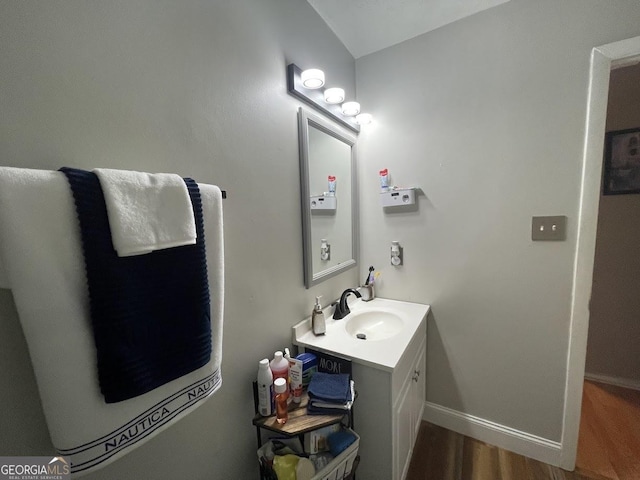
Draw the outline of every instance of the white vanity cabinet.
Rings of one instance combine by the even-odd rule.
[[[407,373],[403,372],[406,376],[395,401],[392,414],[394,458],[393,463],[394,479],[404,479],[408,470],[415,442],[422,418],[425,398],[426,380],[425,376],[426,368],[426,336]]]
[[[396,367],[389,371],[357,363],[353,363],[353,377],[356,383],[358,409],[355,418],[355,427],[361,437],[360,450],[361,461],[357,476],[371,480],[405,480],[422,416],[425,401],[426,367],[426,318],[424,318]],[[384,341],[379,347],[384,349]]]
[[[293,326],[293,343],[299,347],[312,349],[352,360],[352,374],[358,394],[353,414],[354,428],[360,436],[358,478],[368,480],[405,480],[422,415],[425,397],[426,350],[428,305],[378,298],[366,302],[359,300],[350,305],[351,313],[343,319],[333,320],[327,311],[326,334],[319,336],[313,335],[310,318]],[[364,319],[375,320],[369,323],[365,341],[357,335],[365,324]]]

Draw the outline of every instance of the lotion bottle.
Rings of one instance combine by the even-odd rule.
[[[287,381],[283,378],[277,378],[274,383],[275,392],[276,420],[278,424],[284,424],[288,419],[288,404]]]
[[[312,312],[312,330],[315,335],[324,335],[326,332],[326,324],[324,314],[321,307],[320,302],[320,296],[316,298],[316,302],[314,308]]]
[[[258,409],[261,416],[270,416],[273,412],[273,376],[269,364],[269,360],[265,358],[259,362],[259,365],[257,377],[258,395]]]

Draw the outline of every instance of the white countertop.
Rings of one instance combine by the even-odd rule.
[[[403,327],[401,331],[392,337],[380,340],[361,340],[353,337],[347,333],[345,327],[350,315],[340,320],[332,320],[333,307],[328,307],[324,309],[326,321],[326,334],[319,336],[314,335],[311,329],[311,321],[310,317],[300,322],[293,327],[293,343],[298,346],[307,347],[348,358],[357,363],[388,371],[392,371],[397,365],[406,349],[422,322],[426,322],[426,316],[430,308],[429,305],[379,298],[367,302],[358,299],[349,302],[350,312],[380,311],[393,313],[399,316],[403,321]]]

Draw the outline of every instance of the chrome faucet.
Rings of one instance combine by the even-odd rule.
[[[336,320],[342,319],[347,316],[350,312],[347,302],[347,298],[350,293],[355,294],[357,298],[361,298],[361,294],[354,289],[350,288],[344,291],[341,296],[339,300],[334,303],[335,309],[333,315],[333,319]]]

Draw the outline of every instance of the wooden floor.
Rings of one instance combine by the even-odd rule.
[[[640,480],[640,392],[585,382],[577,464],[575,472],[569,472],[464,436],[426,422],[422,423],[406,480]]]
[[[584,387],[581,422],[576,470],[588,474],[599,475],[599,478],[618,480],[640,480],[640,391],[585,381]]]

